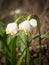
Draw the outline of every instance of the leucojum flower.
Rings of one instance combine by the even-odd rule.
[[[31,19],[29,22],[32,27],[36,27],[37,25],[37,20],[35,19]]]
[[[28,20],[26,20],[22,22],[19,24],[19,30],[23,30],[24,31],[26,35],[30,32],[31,28],[31,27]]]
[[[6,34],[10,34],[13,35],[17,33],[17,23],[9,23],[6,28]]]
[[[29,21],[30,20],[26,20],[22,22],[17,26],[17,23],[13,22],[14,23],[9,23],[6,28],[6,34],[10,34],[13,35],[17,33],[18,29],[19,26],[19,30],[23,30],[27,36],[28,34],[32,29],[32,28],[37,26],[37,22],[36,19],[32,19]]]
[[[26,33],[24,34],[28,34],[32,29],[32,28],[37,26],[37,22],[36,19],[31,19],[30,21],[26,20],[20,23],[19,26],[19,30],[22,30]]]

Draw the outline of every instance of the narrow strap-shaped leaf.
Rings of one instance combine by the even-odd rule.
[[[24,45],[28,44],[26,43],[27,39],[27,36],[21,31],[16,35],[19,36],[22,41],[23,41]]]
[[[30,65],[30,61],[31,57],[30,55],[29,48],[27,48],[27,65]]]
[[[8,36],[7,41],[7,45],[8,43],[9,47],[11,42],[9,41],[11,41],[13,37],[12,36]]]
[[[0,39],[3,43],[3,38],[0,34]]]
[[[26,53],[27,47],[26,47],[23,52],[16,65],[21,65],[23,59]]]
[[[49,34],[43,34],[42,33],[41,38],[49,38]]]
[[[4,50],[3,50],[5,53],[4,57],[5,56],[6,65],[12,65],[10,63],[10,59],[7,59],[8,56],[9,58],[10,56],[11,51],[7,43],[7,36],[5,32],[3,35],[3,40]],[[6,56],[7,56],[7,57],[6,57]]]
[[[3,38],[3,44],[7,51],[10,52],[11,52],[9,47],[7,43],[7,37],[6,33],[4,33]]]
[[[14,37],[11,41],[11,65],[16,65],[16,37]]]

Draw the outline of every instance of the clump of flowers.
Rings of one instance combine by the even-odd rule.
[[[34,19],[30,19],[32,20],[26,20],[20,23],[19,23],[18,27],[16,22],[10,23],[7,25],[6,30],[6,34],[10,34],[13,35],[17,33],[19,29],[20,30],[23,30],[27,36],[30,31],[31,31],[32,27],[36,27],[37,25],[37,21]]]

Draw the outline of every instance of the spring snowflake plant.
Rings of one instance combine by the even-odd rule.
[[[39,47],[40,45],[39,54],[39,65],[42,65],[42,54],[41,49],[42,51],[41,44],[41,38],[49,38],[49,35],[45,34],[41,34],[40,31],[40,21],[38,16],[34,15],[30,15],[26,18],[24,18],[24,16],[21,16],[16,19],[15,22],[14,22],[7,24],[6,30],[4,32],[2,36],[0,33],[0,41],[2,41],[3,49],[3,51],[0,51],[0,53],[4,55],[5,59],[5,65],[21,65],[23,60],[25,65],[30,65],[31,55],[30,54],[29,47],[33,39],[34,40],[37,38],[39,38]],[[35,28],[36,26],[39,34],[31,39],[32,40],[28,40],[29,36],[30,36],[30,32],[31,32],[33,28]],[[20,22],[20,18],[21,20],[23,17],[24,20],[25,21]],[[15,60],[17,59],[20,54],[20,57],[18,61]],[[18,25],[18,23],[19,23],[19,24]]]

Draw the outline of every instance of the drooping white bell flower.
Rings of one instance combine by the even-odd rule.
[[[16,9],[15,12],[16,14],[20,14],[21,13],[21,9]]]
[[[31,29],[31,27],[28,20],[26,20],[22,22],[19,24],[19,30],[22,30],[26,33],[24,34],[28,34]]]
[[[9,23],[6,28],[6,34],[10,34],[13,35],[17,33],[17,24],[15,23]]]
[[[37,25],[37,20],[35,19],[31,19],[29,22],[32,27],[36,27]]]

